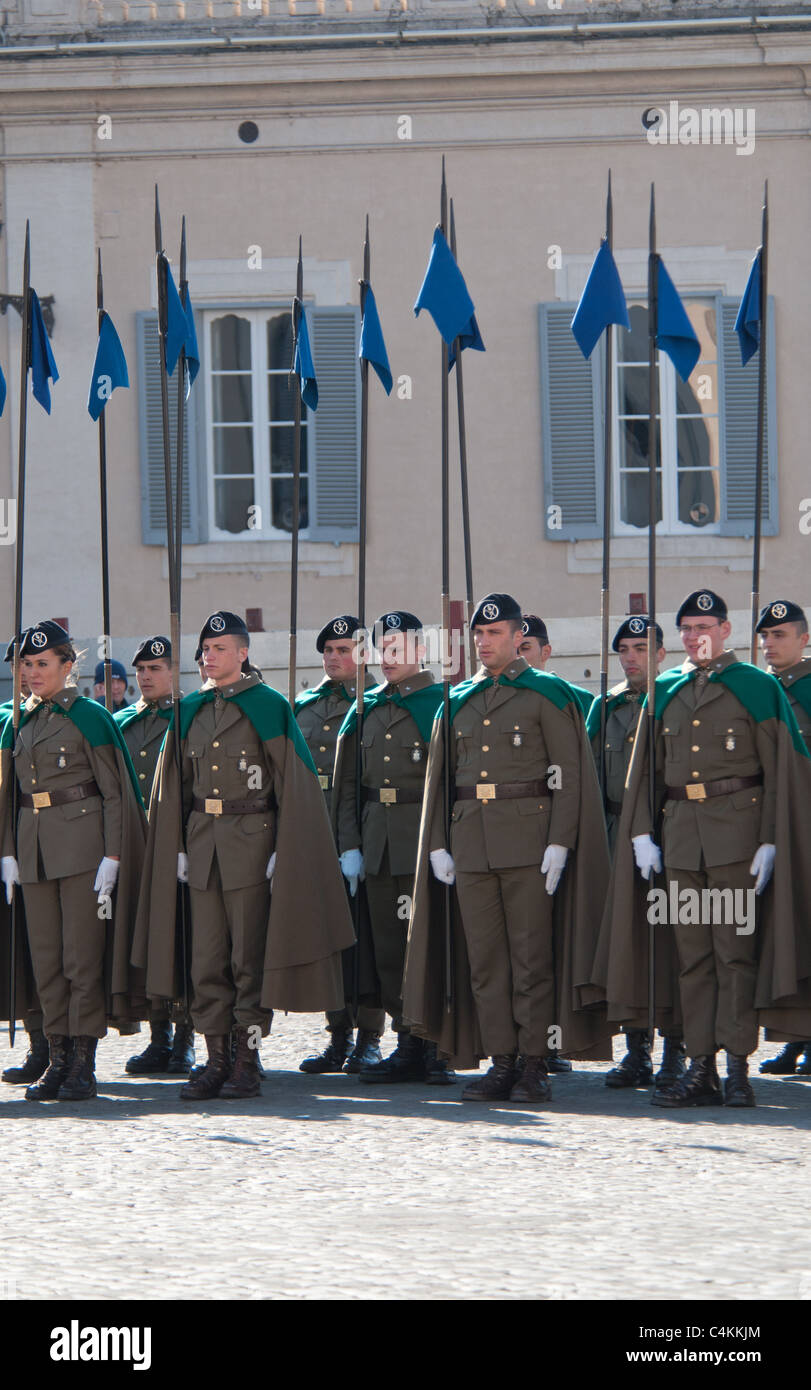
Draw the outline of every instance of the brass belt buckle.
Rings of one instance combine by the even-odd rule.
[[[706,796],[705,785],[702,783],[691,784],[686,786],[687,799],[691,800],[702,801],[708,798]]]
[[[382,804],[396,804],[397,800],[397,788],[382,788],[380,791],[380,800]]]
[[[44,791],[38,792],[32,794],[33,806],[37,810],[51,806],[50,792]]]
[[[329,789],[329,775],[320,774],[318,777],[319,785],[322,790]]]
[[[476,784],[476,798],[482,800],[496,799],[496,786],[493,784]]]
[[[208,814],[218,816],[223,814],[222,806],[223,804],[221,799],[205,798],[205,812]]]

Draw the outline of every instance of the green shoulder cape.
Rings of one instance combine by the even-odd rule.
[[[114,720],[119,729],[124,730],[139,719],[144,718],[150,712],[148,707],[138,711],[137,702],[112,715]],[[171,707],[162,708],[158,707],[155,712],[162,718],[166,719],[167,723],[171,719],[172,711]]]
[[[117,725],[104,706],[80,695],[67,710],[56,703],[54,710],[71,720],[82,735],[92,747],[114,745],[122,753],[137,801],[141,805],[141,795],[128,750]],[[10,711],[6,717],[0,740],[0,748],[9,749],[13,747],[13,717]],[[27,723],[35,712],[23,709],[20,716],[20,727]]]
[[[582,703],[576,698],[575,689],[559,676],[532,668],[528,668],[513,679],[506,677],[503,673],[494,681],[492,677],[467,679],[456,686],[450,691],[450,718],[452,722],[459,711],[471,696],[496,684],[533,689],[551,701],[559,709],[563,709],[569,704],[573,704],[582,709]],[[441,709],[437,713],[436,718],[441,717]]]
[[[723,683],[739,701],[757,723],[773,718],[785,723],[796,751],[804,756],[809,756],[785,691],[775,678],[750,663],[737,662],[719,671],[712,671],[708,680]],[[694,678],[695,671],[684,672],[681,668],[676,668],[657,677],[655,691],[655,718],[660,719],[674,695]]]
[[[586,726],[587,734],[590,740],[599,734],[600,726],[600,696],[595,696],[586,717]],[[627,691],[621,691],[613,695],[607,694],[605,709],[606,721],[614,709],[627,702]]]
[[[367,692],[364,697],[364,716],[376,706],[384,704],[388,698],[396,705],[407,710],[414,720],[425,743],[430,741],[431,731],[438,705],[442,700],[442,684],[436,683],[404,696],[397,692],[389,697],[385,694],[387,683],[385,682]],[[354,732],[357,720],[357,706],[353,703],[344,720],[339,731],[339,736],[344,736]]]
[[[238,694],[229,697],[247,717],[263,742],[281,736],[287,737],[293,744],[295,752],[310,770],[315,772],[315,766],[287,699],[268,685],[259,683]],[[185,696],[180,707],[180,726],[181,738],[185,738],[192,720],[201,707],[215,698],[214,689],[202,689]]]

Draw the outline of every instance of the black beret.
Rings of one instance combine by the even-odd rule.
[[[202,647],[198,645],[195,654],[194,659],[195,663],[199,664],[203,656]]]
[[[171,642],[166,636],[158,635],[144,640],[132,658],[133,667],[140,661],[147,661],[161,659],[171,661],[172,653]]]
[[[200,632],[199,641],[200,648],[206,639],[219,637],[230,634],[244,638],[244,645],[249,645],[249,633],[244,620],[234,613],[222,609],[209,616]]]
[[[543,620],[536,615],[531,614],[523,615],[522,629],[525,636],[536,637],[541,645],[545,645],[549,644],[549,639],[547,629]]]
[[[721,597],[709,589],[693,591],[683,602],[676,615],[676,627],[680,625],[682,618],[686,616],[710,616],[724,622],[728,615],[727,605]]]
[[[478,625],[489,625],[496,622],[514,620],[522,622],[522,615],[520,606],[510,595],[502,593],[492,593],[485,596],[477,606],[472,616],[470,623],[471,628]]]
[[[52,620],[43,620],[23,632],[20,649],[20,656],[34,655],[70,642],[69,634],[60,624]],[[13,642],[12,644],[12,659],[13,657]]]
[[[351,615],[341,615],[330,620],[321,630],[316,639],[316,649],[322,655],[327,641],[352,637],[361,627],[359,620]]]
[[[789,622],[801,622],[807,625],[804,611],[795,603],[789,600],[777,600],[762,609],[756,628],[758,632],[766,628],[771,628]]]
[[[122,662],[115,659],[111,661],[111,679],[119,679],[127,681],[127,672]],[[102,684],[105,678],[104,673],[104,661],[97,662],[94,672],[94,684]]]
[[[417,616],[406,610],[393,610],[384,614],[376,621],[374,629],[376,641],[389,632],[409,631],[422,632],[422,623]]]
[[[650,620],[648,616],[640,615],[635,615],[625,619],[617,630],[612,641],[612,650],[618,653],[619,641],[625,638],[637,638],[648,632],[650,625]],[[657,642],[660,647],[664,645],[663,631],[658,623],[655,624]]]
[[[14,658],[14,651],[16,640],[16,638],[12,638],[8,644],[5,652],[4,659],[5,663],[12,663]]]

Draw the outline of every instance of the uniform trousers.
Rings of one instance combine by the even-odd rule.
[[[680,964],[680,990],[687,1052],[692,1057],[713,1054],[718,1047],[737,1055],[747,1055],[756,1050],[758,1043],[758,1021],[754,1003],[757,973],[757,931],[739,935],[737,928],[748,924],[726,919],[726,912],[701,912],[703,920],[699,926],[675,922],[674,929]],[[676,882],[679,890],[724,888],[753,890],[755,881],[749,871],[750,860],[724,866],[704,866],[698,870],[666,868],[667,885]],[[739,901],[745,905],[755,900],[739,896]],[[711,921],[713,915],[721,917],[722,921]]]
[[[44,1033],[49,1036],[83,1036],[104,1037],[107,1031],[104,979],[104,962],[108,919],[99,916],[99,906],[93,886],[96,874],[92,871],[71,876],[23,884],[27,929],[33,969],[42,1011]]]
[[[376,967],[383,1007],[392,1017],[392,1027],[397,1033],[410,1031],[402,1022],[402,987],[414,875],[394,875],[390,873],[388,850],[385,851],[378,874],[367,874],[365,881]]]
[[[536,865],[483,872],[457,871],[456,885],[471,973],[471,983],[485,1052],[490,1056],[520,1053],[527,1056],[546,1056],[550,1049],[549,1029],[555,1024],[554,948],[552,923],[553,899],[545,891],[545,877]]]
[[[270,900],[269,881],[233,890],[223,890],[216,853],[213,858],[207,888],[203,890],[190,888],[192,928],[191,977],[193,989],[192,1021],[196,1030],[206,1035],[226,1035],[235,1027],[246,1028],[259,1025],[263,1037],[270,1032],[272,1012],[260,1007]]]

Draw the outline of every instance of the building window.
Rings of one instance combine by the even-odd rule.
[[[289,378],[293,346],[290,310],[282,309],[219,313],[213,310],[204,315],[207,340],[206,418],[209,443],[210,474],[208,479],[211,538],[269,539],[291,533],[293,518],[294,382]],[[304,535],[308,526],[308,411],[302,403],[299,528]]]
[[[657,353],[658,400],[657,529],[661,534],[694,534],[699,530],[718,534],[721,516],[717,335],[715,299],[685,301],[685,308],[701,344],[701,356],[687,383],[682,382],[666,353]],[[616,329],[614,361],[614,455],[616,462],[613,505],[614,535],[631,535],[648,526],[648,442],[649,420],[648,363],[648,311],[643,303],[629,303],[630,330]]]

